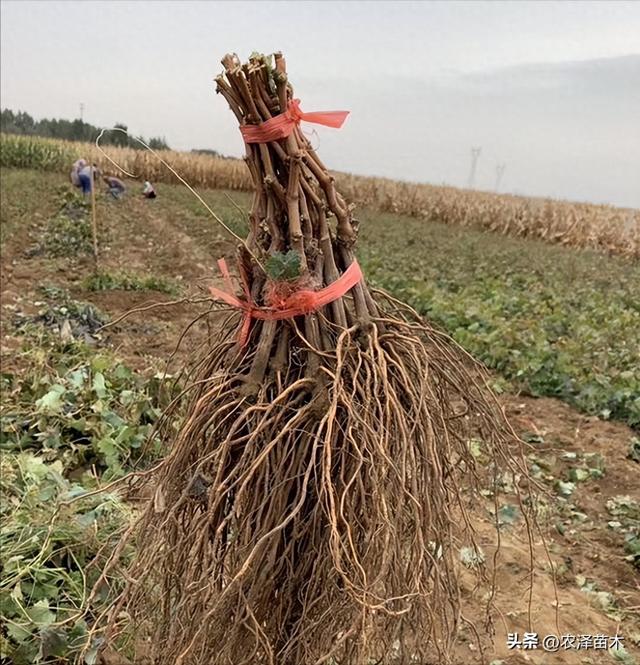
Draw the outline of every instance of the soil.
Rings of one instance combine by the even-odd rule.
[[[545,652],[541,647],[529,650],[507,648],[507,633],[534,631],[540,635],[623,635],[625,649],[637,658],[640,654],[640,577],[623,548],[623,533],[607,524],[616,520],[607,509],[607,500],[626,495],[640,501],[640,465],[625,456],[634,432],[624,425],[583,415],[560,401],[505,394],[500,398],[517,433],[532,441],[528,453],[535,456],[549,478],[568,479],[569,470],[590,453],[601,455],[605,475],[578,483],[570,497],[559,497],[552,482],[544,483],[550,510],[540,525],[548,553],[538,533],[535,538],[533,595],[529,603],[529,550],[522,518],[501,530],[501,558],[496,572],[499,590],[497,600],[501,615],[496,622],[494,645],[484,645],[486,660],[508,665],[533,664],[590,664],[622,662],[603,650],[579,649]],[[59,177],[44,176],[43,195],[24,209],[11,200],[3,204],[3,248],[1,261],[2,355],[3,365],[12,364],[19,339],[10,324],[16,309],[28,313],[42,297],[37,287],[49,285],[66,288],[74,299],[94,304],[113,321],[133,309],[153,303],[175,303],[135,312],[101,333],[101,343],[111,347],[132,366],[142,372],[164,369],[166,361],[174,352],[182,331],[210,304],[185,302],[185,298],[203,298],[203,286],[216,280],[215,261],[224,254],[232,257],[233,245],[206,227],[215,225],[213,220],[168,214],[162,199],[146,200],[133,194],[122,201],[97,200],[101,240],[100,269],[111,272],[123,271],[167,277],[185,285],[184,298],[146,291],[88,291],[82,283],[93,271],[91,255],[50,259],[44,255],[24,253],[41,237],[45,223],[56,211],[55,186],[64,181]],[[175,354],[167,370],[176,371],[189,356],[190,352],[212,333],[202,321],[196,324]],[[479,663],[481,642],[464,626],[455,654],[456,665]],[[489,517],[479,513],[477,524],[482,548],[489,562],[495,546],[495,534]],[[466,583],[462,591],[465,617],[480,622],[483,601]],[[603,607],[602,596],[581,589],[592,582],[596,591],[611,593],[613,602]],[[10,187],[4,194],[10,199],[18,191]],[[555,585],[549,562],[557,569]],[[580,520],[571,518],[572,512],[581,514]]]

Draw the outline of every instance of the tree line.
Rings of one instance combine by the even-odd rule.
[[[99,134],[102,128],[97,127],[78,119],[73,120],[45,118],[37,121],[29,114],[23,111],[14,112],[9,109],[2,109],[0,113],[0,131],[6,133],[40,136],[50,138],[62,139],[74,141],[93,142]],[[101,140],[103,144],[140,149],[143,148],[134,138],[121,132],[106,132]],[[142,140],[155,150],[170,149],[164,137],[152,137],[147,140],[142,137],[136,137]],[[127,126],[121,123],[117,123],[113,126],[127,131]]]

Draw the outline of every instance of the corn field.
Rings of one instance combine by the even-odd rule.
[[[353,203],[380,211],[403,214],[427,220],[466,227],[480,228],[505,235],[536,239],[569,246],[640,258],[640,210],[468,190],[450,187],[402,182],[386,179],[334,173],[339,188]],[[76,143],[36,137],[3,134],[0,141],[0,166],[49,170],[69,170],[72,162],[81,157],[93,161],[104,171],[119,175],[116,169],[93,144]],[[213,189],[250,190],[252,186],[249,172],[242,160],[216,157],[209,155],[171,151],[158,151],[160,155],[193,186]],[[140,178],[158,182],[178,183],[176,177],[148,151],[109,146],[104,149],[114,161]]]
[[[2,134],[0,140],[0,167],[27,168],[50,171],[70,169],[70,164],[77,159],[78,150],[79,146],[69,142],[48,140],[39,138],[7,134]]]
[[[341,189],[351,199],[361,205],[369,206],[381,211],[398,213],[433,221],[466,227],[480,228],[510,236],[536,239],[578,248],[587,248],[640,259],[640,210],[609,206],[468,190],[451,187],[406,183],[380,178],[359,177],[348,174],[337,174]]]
[[[0,142],[0,166],[7,167],[70,171],[72,163],[80,157],[98,165],[103,172],[119,176],[125,176],[93,144],[74,142],[22,135],[2,134]],[[156,151],[159,155],[193,186],[203,188],[241,190],[249,189],[251,185],[250,177],[242,160],[236,159],[219,158],[209,155],[172,151]],[[178,179],[148,151],[108,145],[103,148],[110,158],[128,172],[134,174],[140,179],[155,182],[179,183]]]

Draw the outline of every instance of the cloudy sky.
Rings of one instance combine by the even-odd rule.
[[[232,2],[92,2],[3,0],[1,6],[1,106],[27,111],[36,117],[78,117],[82,101],[86,120],[101,127],[124,121],[134,133],[165,136],[172,148],[213,148],[230,155],[242,154],[242,143],[231,113],[214,90],[213,76],[221,71],[220,56],[232,50],[244,58],[254,51],[284,51],[290,77],[305,110],[349,109],[352,113],[342,130],[321,129],[311,137],[332,169],[425,182],[465,185],[469,175],[471,146],[481,146],[475,185],[486,190],[495,188],[497,163],[506,164],[500,190],[640,207],[640,2]]]

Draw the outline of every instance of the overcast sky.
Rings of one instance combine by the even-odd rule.
[[[165,136],[172,148],[213,148],[230,155],[242,155],[243,145],[233,117],[211,81],[221,69],[219,61],[224,52],[235,51],[244,59],[253,51],[284,51],[290,76],[304,110],[350,109],[352,113],[342,130],[320,129],[312,138],[331,169],[417,181],[465,185],[469,174],[471,146],[482,146],[476,177],[477,188],[494,189],[497,163],[507,164],[500,189],[519,193],[604,202],[640,207],[640,2],[184,2],[78,2],[1,0],[1,106],[28,111],[35,117],[76,118],[82,101],[85,120],[101,127],[124,121],[134,133]]]

